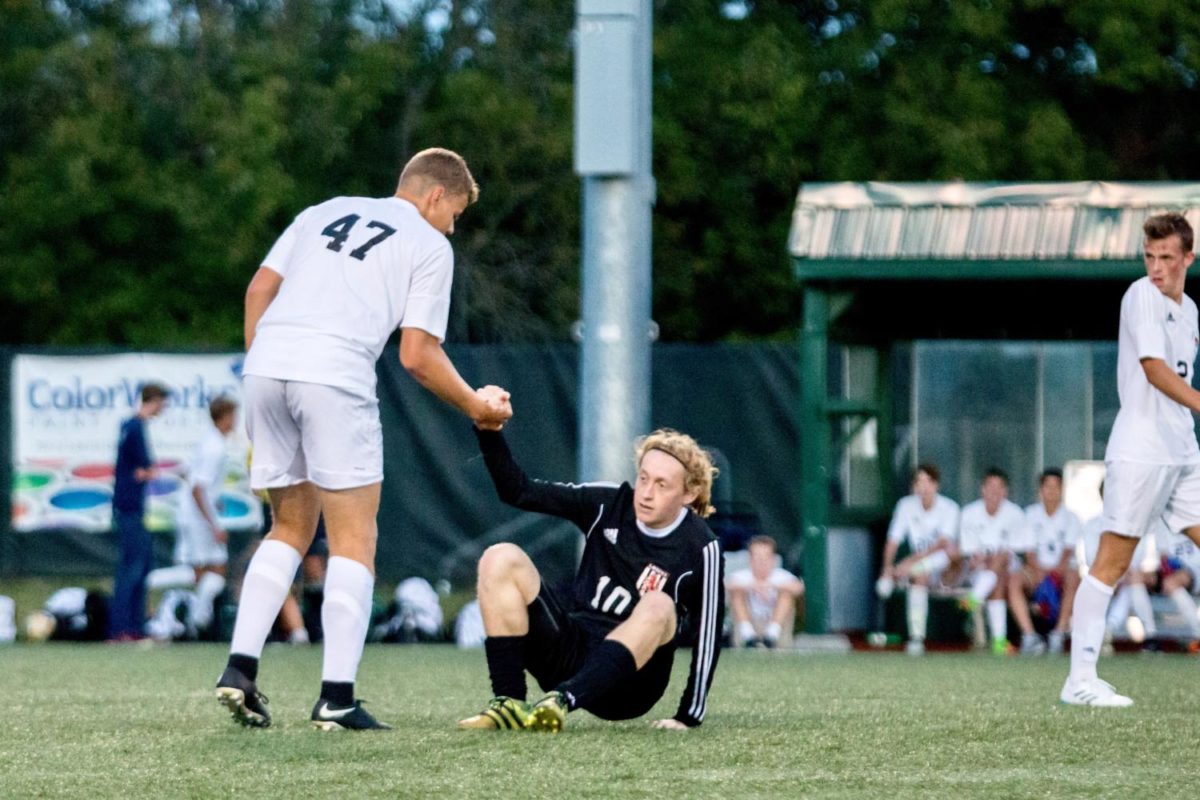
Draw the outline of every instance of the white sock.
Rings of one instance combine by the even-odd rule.
[[[912,585],[908,588],[907,597],[907,610],[909,634],[910,639],[923,642],[925,638],[928,609],[928,588],[920,585]]]
[[[986,607],[989,628],[993,642],[1007,641],[1007,601],[1003,599],[993,599],[987,601]]]
[[[768,623],[764,632],[764,638],[775,643],[779,639],[782,631],[781,625],[777,622],[771,621],[773,622]]]
[[[992,592],[998,581],[998,577],[994,571],[990,570],[980,570],[972,576],[971,596],[978,602],[983,602]]]
[[[1131,593],[1128,585],[1123,585],[1117,591],[1110,604],[1107,617],[1107,626],[1109,631],[1123,636],[1125,632],[1125,623],[1131,611]]]
[[[190,608],[192,622],[199,629],[206,628],[212,620],[214,602],[224,589],[226,585],[226,580],[222,575],[212,572],[205,572],[201,577],[194,594],[194,599]]]
[[[1184,617],[1191,631],[1193,638],[1200,638],[1200,622],[1197,618],[1197,605],[1188,590],[1182,587],[1178,587],[1169,595],[1179,611]]]
[[[195,583],[195,572],[194,567],[184,564],[152,570],[147,576],[146,585],[148,590],[164,590],[176,588],[191,588]]]
[[[1143,624],[1146,637],[1151,638],[1157,635],[1156,624],[1151,600],[1146,586],[1142,584],[1131,584],[1129,588],[1131,605],[1134,613]]]
[[[374,576],[366,566],[349,558],[334,556],[329,558],[325,581],[322,620],[324,639],[322,681],[354,683],[369,626],[374,583]]]
[[[748,621],[742,621],[737,623],[739,640],[744,643],[758,637],[752,622]]]
[[[267,539],[261,544],[251,560],[244,581],[239,603],[230,652],[260,658],[266,640],[287,596],[302,558],[300,553],[289,545],[275,539]]]
[[[1072,619],[1072,636],[1070,678],[1074,680],[1093,680],[1097,678],[1096,665],[1103,640],[1106,612],[1114,590],[1089,574],[1083,578],[1075,598]]]

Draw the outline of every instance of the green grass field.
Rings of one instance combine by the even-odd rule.
[[[360,676],[359,688],[374,713],[397,727],[392,733],[317,733],[306,724],[320,672],[320,649],[271,645],[264,655],[261,689],[269,696],[276,724],[266,731],[236,727],[212,697],[226,648],[216,645],[135,646],[43,644],[0,648],[5,684],[5,723],[0,728],[0,797],[277,797],[788,798],[1149,797],[1186,788],[1195,772],[1198,733],[1195,660],[1181,655],[1123,655],[1105,660],[1101,672],[1138,701],[1132,710],[1062,708],[1056,702],[1067,659],[996,659],[980,654],[934,654],[918,660],[891,653],[813,656],[726,651],[720,663],[704,727],[684,734],[653,730],[646,720],[613,724],[576,712],[559,736],[455,731],[456,718],[478,709],[488,696],[482,652],[460,652],[448,646],[368,646]],[[655,713],[671,715],[686,673],[686,659],[679,658],[671,688]]]

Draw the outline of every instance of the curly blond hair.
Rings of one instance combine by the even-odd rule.
[[[685,492],[695,492],[696,496],[690,507],[699,517],[708,517],[716,510],[711,504],[712,483],[719,471],[713,464],[712,456],[690,436],[672,429],[662,428],[640,438],[635,443],[635,466],[639,467],[645,454],[652,450],[659,450],[671,456],[685,467]]]

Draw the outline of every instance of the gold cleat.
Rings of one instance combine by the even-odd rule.
[[[461,720],[456,724],[459,730],[523,730],[528,727],[530,716],[530,707],[527,702],[501,696],[492,699],[484,710],[477,714]]]
[[[566,698],[561,692],[550,692],[544,696],[533,706],[527,726],[530,730],[539,732],[558,733],[564,728],[568,709]]]

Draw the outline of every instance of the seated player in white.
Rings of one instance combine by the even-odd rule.
[[[1006,589],[1008,570],[1014,544],[1020,537],[1025,524],[1025,517],[1020,507],[1008,499],[1009,478],[1003,470],[994,467],[986,470],[980,491],[981,497],[962,508],[958,542],[959,553],[966,563],[970,587],[962,606],[972,612],[986,601],[986,616],[994,654],[1003,655],[1008,653]]]
[[[1194,231],[1185,217],[1177,213],[1163,213],[1148,218],[1143,226],[1143,263],[1147,274],[1130,285],[1121,302],[1118,345],[1117,379],[1120,407],[1107,443],[1103,528],[1096,559],[1080,587],[1074,603],[1070,671],[1059,695],[1061,703],[1121,708],[1134,702],[1097,676],[1097,662],[1102,646],[1106,613],[1115,586],[1128,569],[1139,540],[1149,532],[1155,520],[1163,519],[1170,530],[1182,533],[1200,543],[1200,446],[1196,440],[1193,412],[1200,412],[1200,393],[1190,385],[1200,338],[1197,305],[1184,292],[1186,274],[1194,259]]]
[[[1008,591],[1010,608],[1022,634],[1021,651],[1022,655],[1039,655],[1047,651],[1054,654],[1062,653],[1065,635],[1069,627],[1073,602],[1079,583],[1079,575],[1074,556],[1074,549],[1081,536],[1081,526],[1077,516],[1063,505],[1062,470],[1055,468],[1046,468],[1039,477],[1039,502],[1028,506],[1025,511],[1024,542],[1020,566],[1010,574]],[[1029,599],[1043,581],[1048,579],[1058,587],[1061,602],[1059,613],[1047,641],[1036,632],[1029,609]]]
[[[1162,557],[1160,593],[1170,599],[1189,629],[1188,651],[1194,653],[1200,651],[1200,620],[1195,596],[1200,595],[1200,549],[1193,540],[1180,534],[1168,532],[1163,536],[1159,549]]]
[[[748,544],[749,566],[733,573],[725,581],[734,624],[733,641],[735,646],[775,648],[782,641],[785,645],[790,639],[794,624],[797,601],[804,591],[803,581],[780,565],[775,540],[771,536],[759,535],[753,537]]]
[[[934,464],[921,464],[913,471],[912,494],[900,499],[894,508],[883,556],[883,567],[876,587],[881,596],[890,595],[895,584],[907,585],[907,615],[909,638],[906,650],[910,655],[921,655],[924,651],[929,601],[929,586],[939,584],[942,571],[949,565],[959,525],[959,507],[957,503],[938,493],[940,472]],[[911,553],[898,563],[894,563],[900,546],[906,541]]]

